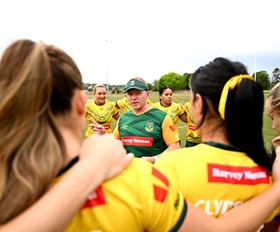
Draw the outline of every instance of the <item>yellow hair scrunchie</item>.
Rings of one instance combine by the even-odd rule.
[[[222,92],[219,103],[219,107],[218,109],[221,116],[224,121],[225,117],[225,112],[226,102],[229,90],[233,90],[236,86],[239,86],[240,82],[244,79],[254,80],[252,76],[245,74],[247,75],[240,74],[242,75],[235,76],[229,79],[224,86]]]

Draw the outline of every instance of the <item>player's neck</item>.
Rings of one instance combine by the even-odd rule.
[[[226,135],[225,127],[220,124],[216,123],[216,121],[214,120],[206,120],[203,124],[199,130],[200,130],[203,142],[216,142],[218,143],[230,145]]]
[[[62,122],[58,121],[58,127],[61,134],[63,138],[65,144],[66,152],[66,164],[80,153],[81,143],[82,142],[81,137],[81,131],[79,127],[79,122],[75,123],[71,123],[72,125],[72,127],[69,123],[69,121],[64,122],[66,123],[60,123]]]
[[[171,103],[168,103],[160,102],[161,106],[166,107],[172,106],[171,105]]]
[[[106,101],[101,103],[96,101],[95,99],[95,104],[99,106],[100,106],[104,105]]]

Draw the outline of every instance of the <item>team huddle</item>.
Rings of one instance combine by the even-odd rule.
[[[243,146],[243,150],[230,144],[217,142],[213,139],[206,140],[202,142],[192,118],[190,110],[190,101],[183,106],[174,102],[172,98],[173,91],[169,86],[163,86],[159,91],[159,95],[160,101],[155,103],[149,101],[149,92],[146,82],[141,78],[137,77],[129,80],[124,89],[125,97],[114,103],[106,103],[116,107],[107,114],[108,118],[116,117],[119,118],[115,129],[113,133],[116,138],[121,140],[127,152],[133,153],[136,157],[145,159],[153,163],[156,168],[161,171],[171,179],[176,187],[182,192],[184,197],[202,209],[208,214],[214,217],[219,217],[228,211],[232,208],[241,204],[267,189],[270,185],[271,181],[269,173],[271,171],[268,156],[262,146],[258,152],[252,153],[250,157]],[[179,119],[188,124],[186,147],[185,149],[178,149],[180,146],[179,142],[178,123]],[[100,123],[99,117],[105,119],[105,114],[98,116],[93,115],[90,111],[101,112],[93,107],[92,100],[87,106],[87,117],[93,117],[96,123]],[[96,85],[93,92],[94,102],[97,102],[101,92],[106,93],[105,86]],[[252,77],[245,73],[232,78],[239,82],[243,80],[248,80],[252,81]],[[119,113],[115,110],[124,108],[125,113],[119,117]],[[94,104],[95,107],[100,107],[104,108],[104,104],[100,106]],[[261,112],[261,109],[256,109],[256,113]],[[256,131],[257,134],[261,137],[260,131]],[[227,61],[220,59],[221,63]],[[217,196],[217,190],[221,193]],[[231,186],[229,191],[228,189],[229,184]],[[218,134],[219,138],[223,136]],[[241,141],[236,144],[241,144]],[[207,192],[202,190],[207,189]],[[274,212],[274,215],[279,212]]]
[[[149,99],[150,92],[146,83],[142,78],[137,77],[129,79],[124,88],[125,97],[115,102],[106,101],[106,87],[100,83],[93,88],[93,100],[87,102],[82,86],[82,76],[77,66],[71,57],[56,46],[25,40],[19,40],[12,43],[3,53],[0,64],[0,158],[1,162],[0,177],[0,231],[121,231],[252,231],[263,230],[280,212],[280,157],[279,136],[272,140],[273,148],[271,153],[265,149],[262,131],[263,109],[271,117],[273,128],[280,133],[280,83],[274,86],[265,100],[261,85],[250,76],[244,64],[219,57],[200,67],[191,75],[190,99],[184,106],[173,102],[173,90],[165,85],[159,91],[159,102],[152,103]],[[178,127],[179,119],[187,124],[187,138],[185,147],[181,148]],[[87,121],[86,139],[81,138],[84,128],[85,117]],[[111,126],[112,119],[117,120],[114,130]],[[121,108],[125,111],[121,116],[118,110]]]
[[[190,109],[190,100],[183,106],[173,102],[173,92],[171,88],[167,86],[163,86],[159,91],[160,102],[152,103],[149,99],[149,91],[146,82],[141,78],[137,77],[129,80],[124,89],[125,97],[115,102],[106,102],[116,108],[108,112],[111,108],[107,107],[107,117],[110,119],[115,118],[119,118],[115,129],[113,133],[116,138],[121,140],[127,152],[133,153],[136,157],[145,159],[153,163],[156,168],[161,171],[171,179],[176,187],[182,192],[184,197],[202,209],[208,214],[214,217],[219,217],[231,209],[258,195],[269,187],[271,183],[269,160],[264,148],[261,146],[259,151],[248,155],[250,149],[245,154],[246,148],[244,145],[242,150],[231,144],[217,142],[213,139],[206,140],[201,143],[201,139],[196,129]],[[87,104],[87,118],[92,117],[97,124],[104,125],[98,118],[103,118],[108,124],[109,120],[105,120],[105,114],[98,116],[88,112],[92,111],[101,112],[99,107],[104,108],[105,103],[102,105],[96,105],[100,96],[100,92],[106,93],[105,86],[96,85],[93,92],[94,100]],[[180,149],[178,126],[179,119],[188,124],[186,147],[185,149]],[[243,80],[248,80],[252,81],[252,77],[245,73],[232,78],[239,82]],[[124,108],[124,114],[120,116],[116,109]],[[279,213],[276,210],[269,220]],[[261,137],[260,131],[256,131],[257,135]],[[91,129],[97,127],[96,123]],[[221,59],[220,62],[228,62]],[[102,131],[108,133],[107,129]],[[217,196],[217,191],[221,193]],[[261,112],[260,108],[257,112]],[[241,141],[236,144],[241,144]],[[202,190],[207,189],[207,192]],[[219,138],[223,136],[218,135]]]
[[[183,105],[173,102],[173,90],[168,86],[163,86],[159,91],[159,102],[152,103],[149,99],[149,91],[146,82],[140,77],[130,79],[124,88],[125,97],[114,102],[106,101],[106,89],[104,85],[100,84],[95,85],[93,89],[93,99],[88,101],[86,105],[87,130],[85,136],[86,138],[93,134],[93,130],[97,133],[111,133],[111,123],[112,119],[118,120],[117,125],[113,133],[116,138],[122,141],[127,151],[131,152],[137,157],[145,157],[153,163],[155,161],[151,157],[157,158],[163,151],[175,149],[180,147],[180,141],[178,127],[178,121],[179,119],[188,124],[186,147],[193,146],[201,142],[201,140],[196,129],[189,109],[190,101]],[[120,117],[119,109],[123,109],[124,114]]]

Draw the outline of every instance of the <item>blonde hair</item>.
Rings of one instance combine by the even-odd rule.
[[[271,107],[268,109],[266,109],[266,112],[268,115],[272,113],[273,112],[277,112],[275,113],[280,114],[280,82],[279,82],[271,89],[267,97],[270,101],[270,103]]]
[[[96,84],[93,89],[93,93],[94,95],[96,93],[96,89],[99,87],[105,88],[106,91],[106,89],[105,85],[101,84]]]
[[[65,162],[66,157],[65,144],[54,119],[55,115],[64,114],[70,111],[71,107],[71,101],[75,89],[82,89],[82,82],[80,72],[72,59],[63,51],[53,46],[47,45],[43,43],[35,43],[29,40],[19,40],[7,47],[2,56],[0,63],[0,183],[0,224],[7,222],[30,206],[44,194],[50,186],[51,182]]]

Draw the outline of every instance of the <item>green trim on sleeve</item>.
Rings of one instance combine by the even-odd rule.
[[[178,231],[181,226],[183,223],[187,213],[187,204],[185,200],[184,199],[184,204],[183,209],[181,215],[182,216],[180,216],[178,221],[170,231],[170,232],[174,232]]]

